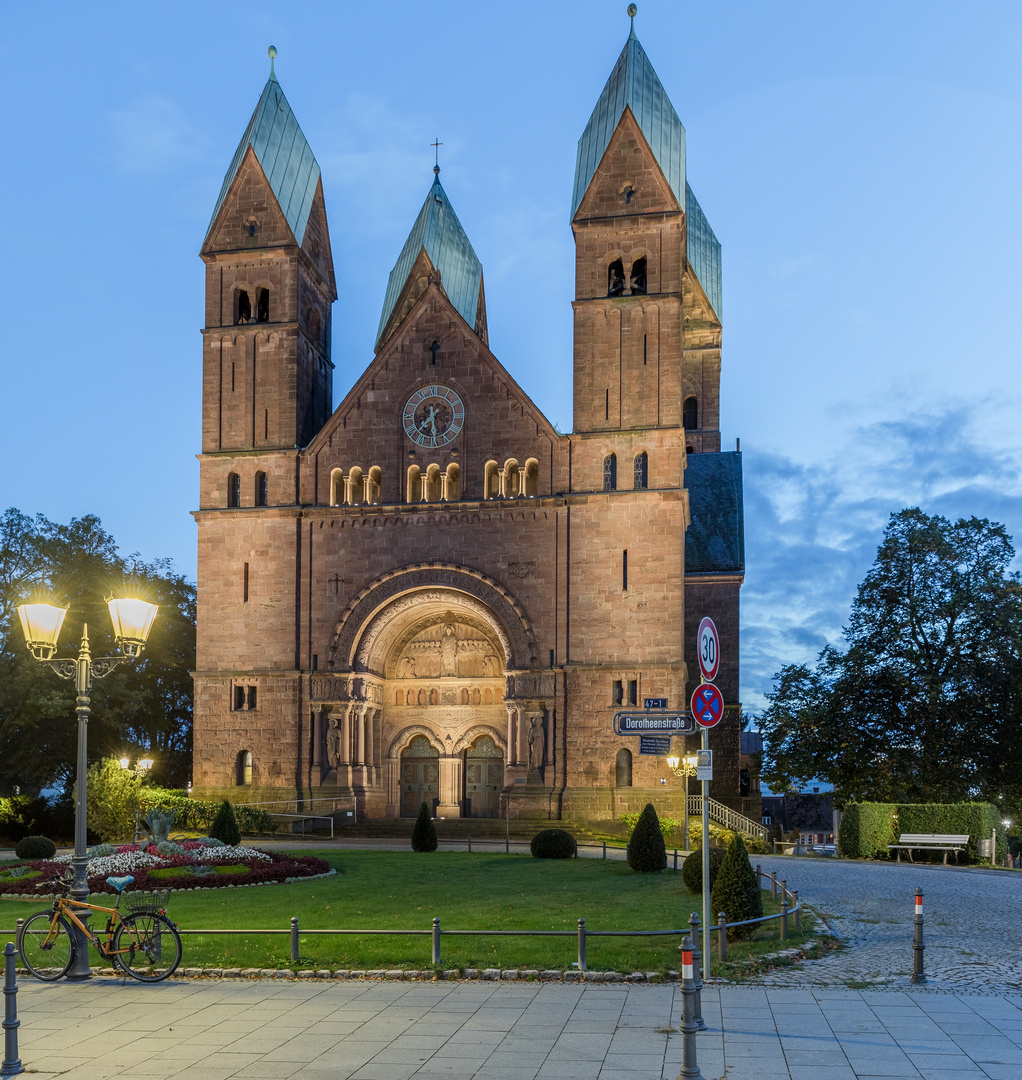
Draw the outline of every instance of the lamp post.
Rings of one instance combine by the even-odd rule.
[[[667,758],[668,766],[675,776],[682,776],[684,780],[684,826],[685,849],[690,850],[689,845],[690,841],[689,832],[688,779],[695,774],[697,759],[695,755],[680,757],[673,754]]]
[[[107,603],[120,656],[93,658],[89,646],[87,625],[84,625],[77,659],[54,659],[58,638],[67,610],[48,603],[20,604],[18,610],[28,649],[35,659],[52,667],[58,676],[75,682],[78,733],[77,752],[77,773],[72,898],[83,901],[88,899],[86,826],[87,744],[87,727],[90,710],[90,693],[93,679],[105,677],[121,662],[138,658],[142,652],[158,610],[157,606],[139,599],[110,599]],[[72,926],[76,954],[67,978],[80,980],[91,977],[88,953],[88,940],[78,928]]]
[[[132,770],[133,778],[137,780],[143,777],[153,766],[154,762],[153,758],[143,758],[138,760]],[[134,820],[133,845],[138,843],[140,804],[138,795],[136,791]],[[121,757],[119,761],[122,770],[126,771],[131,768],[130,757]]]

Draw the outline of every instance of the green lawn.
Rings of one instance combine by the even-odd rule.
[[[288,928],[290,916],[298,916],[301,928],[385,928],[429,930],[434,916],[440,917],[442,929],[533,929],[573,931],[571,938],[442,937],[443,967],[568,968],[577,957],[576,920],[584,916],[588,930],[679,929],[702,901],[684,888],[679,874],[634,874],[624,862],[595,860],[538,860],[526,855],[349,851],[315,851],[340,872],[334,877],[299,883],[250,888],[205,890],[172,894],[168,911],[181,928]],[[301,936],[299,968],[427,968],[431,960],[430,937],[344,936]],[[293,967],[288,936],[185,936],[183,967]],[[588,938],[588,965],[591,969],[661,971],[680,967],[679,938]],[[43,905],[0,899],[0,926],[11,927],[15,918]],[[776,924],[771,924],[751,951],[773,951],[779,947]],[[750,945],[729,945],[729,960],[748,952]]]

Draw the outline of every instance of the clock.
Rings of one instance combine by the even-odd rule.
[[[440,384],[431,384],[422,387],[410,396],[403,409],[402,420],[405,433],[413,442],[422,447],[437,448],[449,445],[462,431],[465,413],[463,402],[455,390]]]

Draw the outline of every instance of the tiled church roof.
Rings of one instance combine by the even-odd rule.
[[[297,242],[302,243],[320,173],[320,167],[275,76],[272,71],[228,170],[210,222],[210,229],[219,213],[247,150],[251,146],[279,205]]]
[[[377,346],[397,303],[420,250],[424,249],[433,265],[440,274],[442,288],[458,312],[472,328],[476,326],[482,273],[482,266],[437,176],[433,183],[389,278],[377,335]]]
[[[688,455],[685,473],[685,485],[690,494],[691,522],[686,532],[685,545],[685,573],[744,572],[744,531],[742,461],[740,451],[717,453],[695,453]]]
[[[633,29],[603,90],[578,144],[571,214],[575,214],[618,125],[626,106],[630,108],[669,185],[688,218],[688,260],[717,316],[721,318],[721,264],[720,245],[686,181],[685,129]]]

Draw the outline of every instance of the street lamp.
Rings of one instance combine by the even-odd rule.
[[[59,677],[74,681],[76,690],[76,710],[78,727],[75,837],[71,898],[85,902],[88,897],[86,828],[87,726],[90,710],[90,694],[93,678],[103,678],[126,659],[137,659],[142,652],[159,606],[134,598],[107,600],[117,646],[122,655],[92,659],[89,646],[87,625],[84,625],[77,659],[53,659],[59,635],[67,610],[48,603],[19,604],[18,610],[27,646],[34,658],[51,666]],[[72,979],[90,978],[88,939],[78,928],[72,926],[75,948],[74,961],[67,975]],[[79,915],[84,922],[88,915]]]
[[[141,758],[136,763],[132,771],[134,779],[141,779],[153,766],[154,760],[150,758]],[[138,844],[140,808],[140,802],[136,791],[134,819],[133,844]],[[123,757],[118,760],[123,771],[131,769],[130,757]]]
[[[684,777],[684,831],[685,849],[689,850],[690,846],[689,827],[688,783],[689,777],[695,775],[697,759],[695,755],[680,757],[676,755],[667,756],[668,766],[674,775]]]

